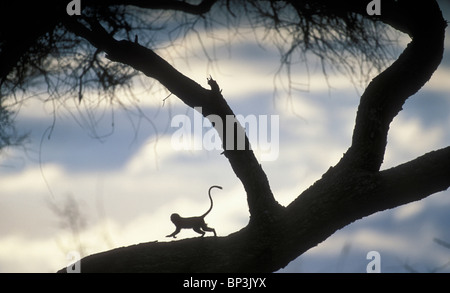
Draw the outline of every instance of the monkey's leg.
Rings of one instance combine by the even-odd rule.
[[[181,230],[181,229],[177,227],[175,231],[171,234],[166,236],[167,237],[171,237],[176,238],[175,234],[176,236]]]
[[[204,225],[203,227],[202,225],[202,228],[204,231],[213,232],[215,237],[216,235],[217,237],[216,232],[214,228],[211,228],[206,225]]]
[[[200,236],[203,237],[205,233],[205,232],[201,230],[201,227],[194,227],[193,230],[198,233],[202,235]]]

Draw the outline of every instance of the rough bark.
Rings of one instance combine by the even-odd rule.
[[[443,52],[445,22],[435,1],[384,1],[384,13],[379,19],[412,36],[412,40],[403,53],[394,63],[371,82],[361,98],[354,129],[352,144],[338,164],[330,169],[315,183],[284,209],[275,200],[264,172],[251,150],[230,150],[224,152],[236,174],[242,182],[247,193],[251,221],[247,227],[226,237],[211,237],[188,239],[164,243],[147,243],[116,249],[81,259],[81,272],[271,272],[281,268],[312,247],[323,241],[339,229],[363,217],[410,202],[419,200],[437,192],[445,190],[450,186],[450,147],[431,152],[411,161],[388,170],[380,171],[390,123],[400,110],[407,98],[419,90],[429,79],[440,63]],[[190,107],[202,107],[203,115],[215,114],[223,118],[227,115],[234,115],[215,83],[211,82],[211,90],[205,89],[175,69],[151,50],[132,42],[115,40],[95,21],[90,20],[90,29],[75,21],[66,22],[67,27],[80,36],[87,39],[96,47],[106,52],[111,60],[127,64],[160,82]],[[334,11],[338,14],[345,10],[357,13],[365,12],[365,1],[348,1],[354,6],[348,6],[340,1]],[[223,143],[228,139],[223,131]]]

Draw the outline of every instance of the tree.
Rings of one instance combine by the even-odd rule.
[[[286,207],[279,205],[273,195],[266,175],[251,149],[245,135],[245,150],[239,150],[234,139],[224,130],[215,125],[224,146],[232,139],[234,147],[224,149],[224,154],[246,191],[250,215],[249,225],[226,237],[195,238],[165,243],[150,243],[112,250],[82,259],[83,271],[174,272],[271,272],[283,267],[310,248],[325,240],[337,230],[363,217],[410,202],[420,200],[436,192],[446,190],[450,185],[450,147],[430,152],[411,161],[387,170],[379,171],[384,157],[390,123],[401,110],[405,101],[425,84],[439,65],[443,54],[446,23],[435,1],[405,1],[383,0],[381,15],[368,15],[365,1],[350,0],[329,2],[322,0],[298,1],[250,1],[242,2],[207,0],[194,4],[182,1],[160,1],[117,0],[109,1],[82,2],[83,10],[80,16],[68,16],[65,11],[67,3],[59,1],[32,4],[27,10],[30,21],[41,21],[42,25],[24,29],[19,27],[9,32],[1,32],[0,74],[2,88],[1,99],[26,91],[26,87],[41,80],[49,93],[58,98],[68,93],[76,93],[80,102],[88,88],[110,93],[120,88],[127,88],[136,74],[141,73],[157,81],[190,107],[202,107],[203,116],[216,115],[226,122],[226,116],[235,116],[221,92],[219,84],[212,78],[207,81],[211,89],[206,89],[178,71],[153,51],[151,38],[142,34],[141,24],[154,25],[146,31],[156,31],[170,11],[182,20],[178,30],[188,30],[203,20],[206,27],[221,17],[229,21],[241,21],[244,14],[253,25],[263,25],[278,33],[289,32],[288,49],[282,52],[282,65],[289,67],[295,52],[302,54],[311,52],[322,60],[351,71],[354,66],[350,61],[354,58],[369,60],[374,67],[380,69],[386,62],[381,26],[386,25],[410,36],[411,41],[397,60],[370,82],[361,97],[351,145],[338,163]],[[224,126],[243,131],[238,122]],[[1,13],[9,13],[20,8],[7,6]],[[101,51],[106,53],[106,59],[100,56]]]

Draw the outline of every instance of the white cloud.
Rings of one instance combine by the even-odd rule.
[[[440,145],[444,137],[444,129],[441,127],[433,127],[425,128],[418,118],[406,119],[399,115],[391,124],[390,130],[388,136],[388,141],[383,168],[388,168],[410,160],[433,150],[439,145]]]
[[[450,92],[450,83],[448,82],[450,79],[450,69],[447,67],[443,67],[441,64],[441,68],[434,73],[432,77],[424,87],[424,89],[429,89],[435,91]]]
[[[55,241],[50,238],[44,239],[35,239],[31,241],[28,238],[15,236],[7,236],[0,239],[0,272],[5,273],[26,273],[41,272],[46,273],[55,272],[57,267],[58,269],[66,264],[65,254],[60,251]]]
[[[423,211],[425,207],[425,203],[421,201],[417,202],[415,202],[404,205],[397,208],[393,214],[395,219],[399,221],[406,221],[419,214]]]

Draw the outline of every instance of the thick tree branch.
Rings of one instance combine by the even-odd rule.
[[[404,21],[402,25],[396,18],[396,24],[400,26],[412,36],[412,41],[397,60],[387,69],[376,77],[369,85],[362,96],[358,110],[351,147],[346,154],[347,163],[353,168],[360,168],[372,171],[378,171],[383,161],[389,126],[394,117],[402,110],[402,106],[407,99],[418,91],[429,79],[440,63],[443,55],[445,30],[446,24],[435,1],[411,1],[397,6],[380,18],[387,22],[392,22],[391,17],[397,18],[401,14]]]
[[[399,205],[423,199],[429,195],[437,192],[447,190],[450,186],[450,146],[439,150],[428,153],[409,162],[387,170],[380,172],[382,186],[387,190],[378,197],[374,197],[373,201],[379,202],[379,206],[380,210],[390,208],[395,205]]]
[[[157,80],[190,107],[201,107],[203,116],[216,115],[222,120],[223,129],[217,129],[220,125],[215,126],[221,136],[224,152],[237,176],[243,184],[246,191],[251,217],[251,223],[255,221],[264,223],[280,211],[281,207],[275,200],[271,191],[266,175],[249,146],[249,141],[241,125],[237,121],[233,112],[222,95],[217,84],[214,80],[208,80],[212,90],[205,89],[195,82],[178,71],[153,51],[136,43],[125,41],[117,41],[106,32],[101,25],[92,20],[87,20],[91,27],[90,29],[75,20],[67,19],[67,27],[78,35],[88,40],[92,45],[105,52],[110,60],[126,64],[152,78]],[[239,146],[239,137],[244,139],[245,150],[242,150]],[[227,120],[234,119],[236,123],[226,124]],[[228,140],[234,141],[230,148]],[[234,131],[227,132],[231,126]],[[230,137],[230,133],[235,136]]]

